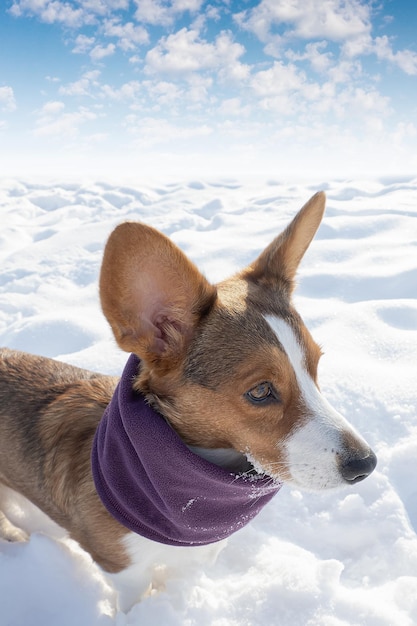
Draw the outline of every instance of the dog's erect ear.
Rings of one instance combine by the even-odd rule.
[[[284,231],[275,238],[272,242],[250,266],[245,270],[244,275],[254,280],[264,280],[270,284],[278,281],[285,284],[292,290],[294,278],[299,264],[311,242],[319,226],[323,216],[325,207],[325,192],[318,192],[304,205]]]
[[[200,317],[210,309],[216,297],[216,288],[210,284],[179,248],[164,235],[152,227],[136,222],[127,222],[118,226],[111,234],[105,248],[100,277],[100,296],[103,311],[121,348],[129,352],[133,352],[146,361],[155,364],[169,361],[171,365],[183,356],[184,350]]]

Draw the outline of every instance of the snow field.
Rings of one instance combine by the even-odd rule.
[[[114,612],[114,595],[96,565],[78,547],[21,500],[8,499],[9,513],[27,530],[36,531],[28,543],[15,545],[0,544],[0,626],[94,626],[98,625],[237,626],[414,626],[417,622],[417,193],[417,179],[334,181],[328,184],[293,184],[277,180],[200,180],[160,184],[44,183],[2,179],[0,183],[0,343],[106,373],[119,374],[128,356],[118,350],[99,308],[97,282],[103,246],[113,226],[126,219],[142,220],[166,232],[214,282],[249,263],[287,223],[314,191],[324,188],[328,196],[326,216],[300,268],[295,302],[309,329],[324,351],[319,374],[322,391],[337,410],[344,414],[370,443],[378,455],[378,468],[369,479],[347,490],[308,495],[285,487],[251,525],[233,536],[215,563],[169,580],[165,590],[136,605],[128,615]]]

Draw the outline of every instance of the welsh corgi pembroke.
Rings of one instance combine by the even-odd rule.
[[[8,349],[0,350],[0,484],[23,495],[68,532],[113,580],[122,610],[126,610],[145,593],[157,568],[182,568],[184,563],[209,558],[225,538],[248,523],[285,483],[306,490],[322,490],[359,482],[375,470],[376,456],[361,436],[323,397],[317,384],[317,370],[321,352],[292,304],[295,273],[323,217],[326,196],[320,191],[306,203],[283,232],[246,269],[213,286],[176,245],[156,229],[138,222],[124,222],[111,233],[105,248],[100,277],[100,302],[118,345],[130,355],[120,380],[67,365],[61,362]],[[24,535],[0,512],[0,537],[9,541],[22,539]]]

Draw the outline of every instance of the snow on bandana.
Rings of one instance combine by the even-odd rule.
[[[97,430],[92,451],[92,468],[96,489],[104,505],[113,517],[130,530],[149,539],[166,544],[182,546],[203,545],[219,541],[229,536],[252,520],[282,486],[269,478],[256,475],[239,475],[213,464],[191,452],[178,435],[159,413],[150,407],[143,396],[133,391],[132,382],[137,373],[140,362],[135,355],[131,355],[109,405],[105,411]]]

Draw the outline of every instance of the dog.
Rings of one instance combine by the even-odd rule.
[[[217,285],[211,285],[182,251],[162,233],[140,222],[123,222],[112,232],[105,247],[100,276],[100,303],[119,346],[131,355],[120,380],[45,358],[7,349],[0,352],[0,483],[24,496],[70,534],[113,580],[122,610],[127,610],[147,590],[157,566],[182,567],[183,560],[206,559],[229,535],[248,523],[285,483],[302,489],[320,490],[355,484],[370,475],[376,465],[376,455],[360,435],[323,397],[317,384],[317,370],[321,353],[291,301],[297,269],[323,218],[326,196],[320,191],[304,205],[284,231],[244,270]],[[0,535],[7,540],[21,540],[22,532],[0,513]]]

